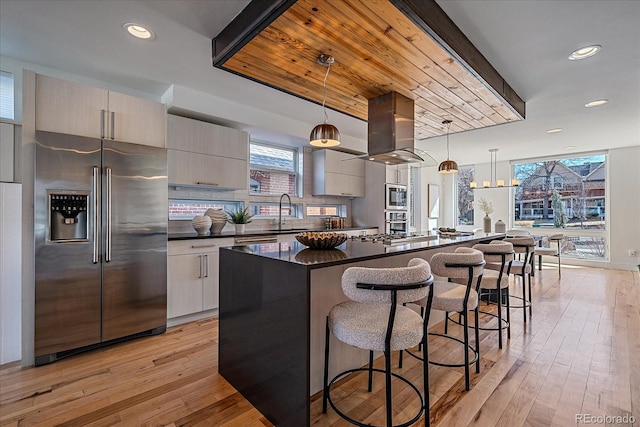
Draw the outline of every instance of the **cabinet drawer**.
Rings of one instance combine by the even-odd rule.
[[[213,252],[218,252],[220,247],[231,246],[235,243],[233,238],[213,238],[209,239],[200,239],[186,240],[168,241],[168,255],[195,254]]]

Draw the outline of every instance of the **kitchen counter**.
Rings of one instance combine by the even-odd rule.
[[[325,230],[326,229],[317,229],[299,228],[280,230],[249,230],[239,234],[234,231],[224,231],[218,234],[197,235],[196,231],[184,233],[168,233],[168,240],[206,239],[217,238],[224,238],[240,236],[244,237],[289,234],[295,234],[307,231],[326,232],[342,232],[371,229],[377,227],[349,227],[349,228]]]
[[[334,250],[312,250],[297,242],[282,242],[220,248],[219,265],[220,269],[219,282],[220,295],[219,316],[219,373],[275,425],[298,427],[310,424],[310,397],[322,389],[324,353],[325,319],[332,306],[347,299],[341,290],[341,277],[345,269],[352,266],[377,267],[405,267],[411,258],[418,257],[429,260],[435,252],[453,252],[456,247],[473,245],[480,242],[503,238],[504,234],[491,233],[480,236],[462,236],[392,245],[350,239]],[[335,340],[332,344],[332,351],[329,365],[331,379],[337,372],[363,366],[368,362],[368,352],[354,348]],[[435,322],[444,318],[443,313],[438,312],[430,318]]]

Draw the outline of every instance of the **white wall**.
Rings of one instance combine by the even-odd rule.
[[[13,183],[0,183],[0,364],[21,360],[21,336],[22,332],[21,313],[21,301],[22,297],[21,274],[21,184]]]
[[[608,160],[608,178],[609,204],[605,209],[609,214],[607,224],[609,235],[610,267],[615,269],[636,270],[640,265],[640,256],[630,257],[627,252],[632,248],[638,254],[640,250],[640,146],[610,150]]]

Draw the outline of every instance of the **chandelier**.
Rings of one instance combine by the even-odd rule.
[[[519,180],[515,178],[511,180],[511,185],[505,185],[505,181],[501,179],[497,179],[497,147],[489,150],[491,154],[490,168],[491,172],[491,180],[483,180],[482,187],[478,187],[477,182],[473,181],[470,182],[469,186],[471,190],[493,188],[500,188],[519,187]]]

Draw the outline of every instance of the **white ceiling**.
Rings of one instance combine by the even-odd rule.
[[[498,160],[517,159],[606,149],[640,144],[640,0],[595,0],[587,1],[561,0],[438,0],[439,4],[505,79],[526,102],[527,113],[525,121],[450,135],[451,158],[462,164],[489,162],[489,148],[499,148]],[[160,96],[173,84],[183,86],[269,110],[310,124],[309,129],[322,117],[319,106],[211,67],[211,40],[250,1],[246,0],[155,0],[139,1],[1,0],[0,5],[0,54],[9,57]],[[366,140],[366,123],[331,111],[331,119],[345,135]],[[150,27],[158,36],[151,42],[135,40],[123,31],[122,24],[134,22]],[[590,44],[602,44],[602,50],[597,56],[581,61],[568,61],[567,56],[575,49]],[[447,156],[443,137],[418,142],[418,147],[428,151],[439,161]],[[588,109],[583,106],[586,102],[602,98],[610,100],[606,106]],[[560,133],[547,135],[546,130],[559,127],[565,130]],[[288,139],[304,143],[301,137]],[[576,146],[570,152],[565,146]],[[248,128],[257,134],[261,130]]]

